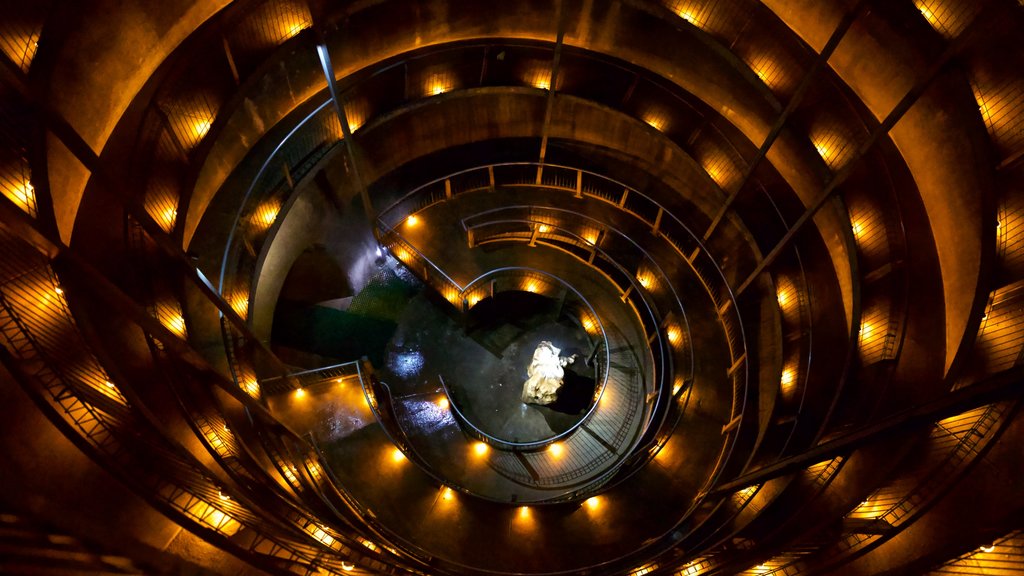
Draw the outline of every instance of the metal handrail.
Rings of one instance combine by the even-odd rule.
[[[474,437],[497,448],[518,451],[536,451],[571,435],[588,421],[598,406],[606,388],[610,361],[610,354],[606,332],[603,324],[591,305],[578,290],[557,276],[540,270],[528,267],[503,267],[486,272],[470,282],[460,291],[460,295],[468,293],[475,287],[495,276],[511,272],[523,272],[552,278],[565,288],[571,291],[587,308],[597,323],[598,329],[601,336],[598,346],[604,350],[604,369],[600,371],[599,387],[586,414],[577,422],[566,430],[549,438],[528,442],[517,442],[498,438],[485,432],[475,425],[463,414],[449,388],[441,377],[440,382],[449,402],[449,406],[459,423],[469,428]]]
[[[651,410],[651,414],[658,413],[665,389],[666,376],[674,372],[670,353],[665,353],[666,348],[660,330],[654,333],[658,343],[658,349],[663,351],[659,356],[661,368],[655,378],[658,382],[656,404]],[[688,342],[690,333],[688,319],[677,293],[661,267],[646,251],[630,238],[616,229],[604,226],[605,229],[611,230],[620,235],[631,243],[653,264],[659,278],[669,289],[677,309],[682,317]],[[470,225],[466,224],[469,220],[482,215],[495,213],[509,209],[526,208],[526,206],[514,206],[489,210],[465,217],[462,221],[464,228],[468,231],[492,224],[523,222],[534,224],[542,224],[536,221],[507,219],[496,220]],[[626,277],[630,279],[630,285],[636,293],[643,295],[644,291],[640,290],[634,276],[602,248],[587,243],[589,248],[599,253]],[[654,326],[661,324],[658,320],[659,315],[653,308],[646,298],[642,296],[641,301]],[[582,237],[555,224],[542,223],[581,242],[587,242]],[[692,346],[687,348],[690,353],[689,370],[692,378],[693,362]],[[581,214],[573,213],[573,218],[593,219]],[[641,436],[645,434],[650,423],[648,420]],[[551,208],[550,210],[568,212],[561,209]]]

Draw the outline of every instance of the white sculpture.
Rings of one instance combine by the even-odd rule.
[[[548,341],[542,341],[534,351],[531,363],[527,372],[528,378],[524,385],[521,399],[525,403],[531,403],[544,405],[553,403],[557,398],[557,394],[563,383],[564,371],[565,366],[574,362],[576,355],[565,357],[559,357],[560,349],[556,348]]]

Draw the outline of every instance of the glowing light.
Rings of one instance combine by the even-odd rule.
[[[342,569],[346,571],[351,571],[355,569],[355,565],[353,563],[345,561],[342,561],[341,566]]]
[[[483,442],[476,442],[473,447],[474,453],[479,456],[482,456],[488,453],[489,447]]]
[[[60,286],[54,288],[54,290],[57,295],[61,295],[63,294],[63,290]]]
[[[442,398],[438,400],[437,404],[439,408],[443,410],[447,410],[449,407],[449,400],[446,398]]]
[[[255,379],[248,379],[243,382],[241,388],[242,386],[243,391],[250,395],[251,397],[259,399],[260,394],[260,389],[258,383]]]
[[[539,233],[547,233],[551,230],[549,226],[545,224],[540,224],[537,229]]]
[[[103,383],[109,388],[115,388],[115,386],[111,381],[107,380]]]
[[[524,289],[528,292],[535,293],[540,292],[540,287],[538,283],[533,281],[528,281],[525,285]]]
[[[455,497],[453,492],[450,488],[446,487],[442,489],[441,497],[443,501],[450,501]]]
[[[407,226],[411,228],[416,227],[419,223],[419,218],[414,214],[408,216],[405,222]]]
[[[247,314],[248,306],[248,295],[242,294],[237,294],[232,296],[229,302],[231,307],[240,317],[245,318]]]
[[[279,213],[280,207],[276,205],[268,205],[261,208],[259,217],[262,224],[266,227],[271,226],[277,218]]]
[[[482,295],[475,293],[468,297],[468,303],[470,307],[474,306],[482,300]]]
[[[583,238],[588,244],[593,245],[597,244],[599,234],[597,231],[591,230],[583,234]]]
[[[641,116],[642,120],[649,125],[659,131],[664,131],[667,125],[666,117],[662,113],[655,111],[648,111]]]
[[[779,290],[777,294],[777,298],[778,302],[781,307],[785,307],[789,300],[789,296],[787,291]]]
[[[709,165],[704,167],[706,172],[713,181],[721,187],[725,188],[727,183],[726,172],[722,170],[716,165]]]
[[[184,337],[186,327],[184,318],[179,314],[177,314],[172,316],[165,321],[165,327],[180,337]]]
[[[391,451],[391,457],[392,461],[397,463],[406,460],[406,457],[402,450],[396,447]]]
[[[173,208],[166,208],[161,214],[161,223],[165,229],[169,229],[173,228],[177,215],[177,210]]]
[[[637,272],[637,279],[641,286],[648,290],[652,288],[655,283],[653,275],[647,272]]]
[[[581,320],[581,323],[585,331],[589,333],[594,333],[597,329],[597,324],[593,319],[588,316],[584,316]]]
[[[943,22],[932,8],[923,0],[915,0],[914,4],[931,27],[941,34],[948,37],[954,36],[957,28],[955,22],[950,27],[951,21]],[[938,12],[942,12],[941,6]]]
[[[560,443],[554,443],[549,446],[548,451],[553,457],[558,458],[562,456],[564,452],[564,446]]]
[[[32,209],[35,203],[35,190],[30,181],[26,180],[13,190],[13,195],[10,199],[24,211],[31,214],[33,210]]]
[[[523,506],[518,508],[518,516],[522,519],[526,519],[530,518],[531,513],[530,508],[526,506]]]
[[[691,24],[698,27],[703,27],[704,23],[700,18],[697,11],[687,3],[681,3],[676,8],[676,12],[679,17]]]
[[[222,501],[226,501],[230,500],[230,497],[222,492],[223,491],[218,491],[218,496]]]
[[[448,75],[435,73],[431,75],[426,84],[425,90],[427,94],[436,96],[452,90],[453,88],[453,84],[451,79]]]
[[[598,497],[594,496],[589,498],[584,502],[587,507],[591,510],[595,510],[599,508],[601,503]]]
[[[401,261],[406,262],[412,258],[412,254],[407,250],[403,247],[397,247],[394,251],[396,257]]]
[[[284,32],[284,39],[286,40],[291,38],[297,35],[301,32],[307,27],[308,23],[303,21],[298,22],[294,22],[289,25]]]
[[[784,369],[781,376],[780,383],[781,388],[784,394],[786,394],[790,392],[796,381],[797,374],[795,369],[789,367]]]
[[[537,65],[530,73],[526,79],[527,83],[536,88],[543,90],[550,90],[551,86],[551,70],[547,66]]]
[[[682,341],[683,337],[681,329],[677,325],[672,325],[667,328],[666,333],[669,343],[674,346],[678,346]]]
[[[994,544],[980,546],[979,549],[981,552],[990,553],[994,551],[995,549],[995,544],[993,543]]]
[[[815,148],[820,156],[828,162],[830,153],[830,149],[828,145],[824,143],[820,142],[814,144]]]
[[[862,235],[864,231],[864,227],[862,223],[858,221],[853,221],[851,224],[851,228],[853,233],[855,237],[859,240]]]
[[[296,389],[294,393],[297,398],[301,398],[305,396],[306,393],[304,389],[300,387]]]
[[[861,340],[865,340],[869,339],[874,331],[874,327],[872,323],[864,322],[860,329]]]
[[[677,394],[682,390],[685,382],[682,378],[677,378],[674,382],[672,392],[673,396]]]

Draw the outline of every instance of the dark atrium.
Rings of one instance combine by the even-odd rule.
[[[444,576],[588,576],[1024,574],[1024,371],[1024,0],[3,0],[0,37],[0,574],[378,574]]]

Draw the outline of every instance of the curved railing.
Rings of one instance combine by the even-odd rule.
[[[716,262],[708,256],[707,250],[699,236],[662,204],[640,191],[622,182],[591,171],[560,165],[532,162],[509,162],[477,166],[434,179],[413,189],[381,210],[378,216],[378,225],[385,231],[394,230],[410,215],[463,194],[491,190],[498,186],[542,188],[564,191],[581,198],[592,198],[609,204],[643,222],[655,233],[663,237],[694,270],[718,309],[721,320],[727,331],[731,360],[737,368],[734,372],[733,383],[737,403],[733,406],[731,418],[742,414],[745,404],[747,377],[745,366],[746,340],[732,288]]]
[[[483,211],[463,218],[462,225],[475,242],[481,244],[497,241],[516,241],[550,245],[557,249],[565,249],[558,244],[567,242],[587,252],[592,251],[599,255],[590,264],[622,292],[625,301],[631,305],[644,328],[651,352],[655,355],[655,390],[657,394],[652,414],[666,416],[667,412],[662,409],[666,397],[675,396],[674,381],[676,375],[672,342],[666,343],[662,328],[670,321],[669,316],[675,312],[681,319],[682,336],[676,336],[685,346],[687,373],[683,379],[689,383],[693,374],[693,349],[688,317],[673,284],[657,261],[642,247],[626,234],[606,224],[600,224],[602,230],[612,233],[613,237],[625,240],[627,246],[639,253],[643,266],[651,275],[643,275],[644,281],[638,280],[638,274],[629,270],[604,248],[596,245],[573,231],[544,216],[553,213],[563,213],[578,222],[589,222],[596,226],[597,222],[585,215],[557,208],[525,206],[510,206]],[[659,313],[651,290],[655,285],[667,288],[670,312],[666,314]],[[612,267],[617,276],[628,281],[625,287],[598,265],[601,261]],[[653,420],[646,420],[641,437],[645,437]],[[671,394],[666,394],[671,377],[673,382]],[[586,261],[579,252],[567,251],[571,254]],[[500,229],[489,235],[487,229],[493,227]],[[526,213],[522,218],[516,218],[519,212]],[[537,232],[543,225],[545,232]],[[609,241],[607,236],[602,243]]]
[[[493,190],[497,187],[524,187],[557,190],[573,194],[576,198],[592,198],[610,205],[644,223],[654,233],[663,238],[692,269],[713,301],[727,337],[731,366],[729,374],[733,389],[730,419],[740,423],[726,432],[730,447],[722,456],[722,463],[730,460],[733,447],[744,425],[742,416],[745,412],[749,379],[745,330],[740,318],[736,297],[729,282],[704,245],[703,240],[670,210],[653,198],[622,182],[591,171],[560,165],[532,162],[508,162],[477,166],[436,178],[409,191],[380,211],[377,225],[386,232],[394,230],[410,215],[463,194]],[[659,438],[659,445],[668,440],[668,434]],[[718,480],[716,475],[711,484]]]
[[[579,320],[589,340],[592,333],[601,335],[595,347],[592,343],[591,359],[603,349],[603,362],[595,362],[597,387],[589,408],[580,420],[563,432],[541,440],[525,442],[518,442],[499,438],[482,430],[466,417],[459,406],[459,402],[442,378],[441,382],[445,393],[449,401],[449,405],[458,422],[471,436],[496,448],[513,451],[537,451],[571,435],[587,422],[598,407],[607,385],[608,369],[610,358],[608,339],[604,325],[599,316],[583,295],[566,281],[550,273],[527,267],[506,267],[489,271],[469,282],[461,292],[461,296],[469,302],[482,298],[480,294],[482,284],[492,281],[490,293],[511,290],[523,290],[523,282],[548,282],[552,280],[559,286],[570,291],[575,297],[576,301],[585,307],[581,312]],[[503,287],[499,280],[512,278],[516,287],[508,286]]]

